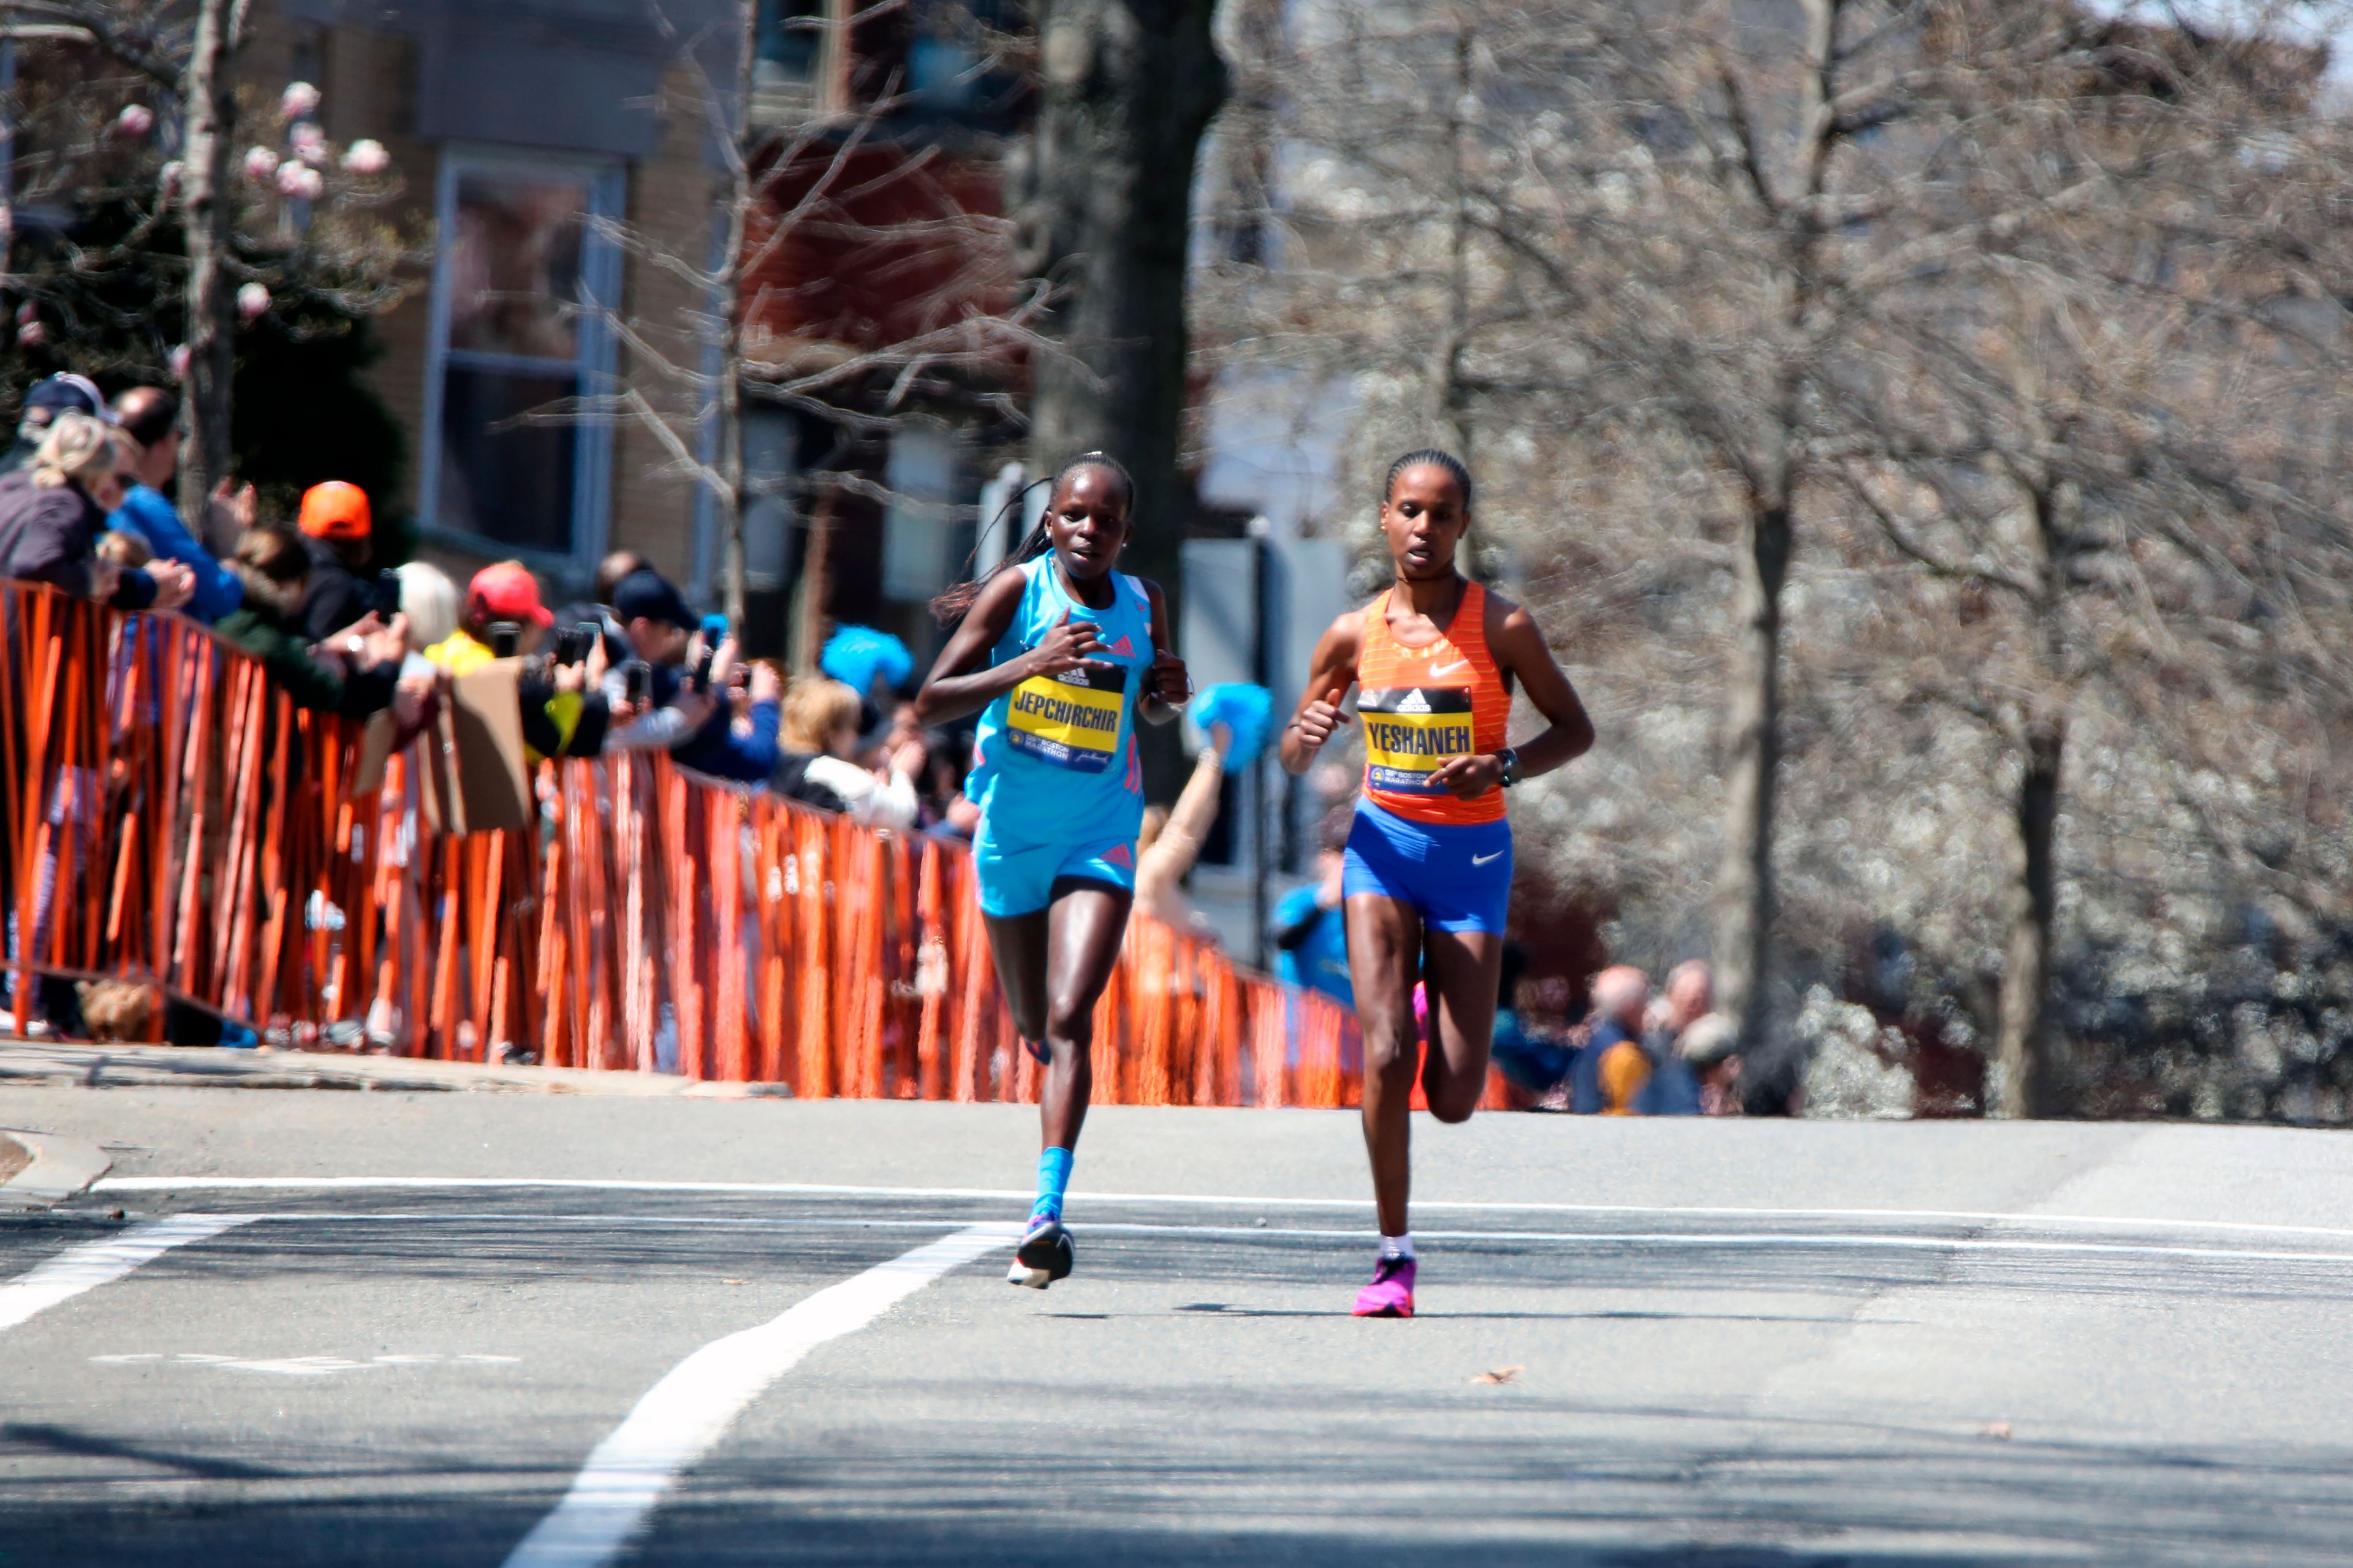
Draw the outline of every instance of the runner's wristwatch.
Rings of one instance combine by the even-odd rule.
[[[1521,782],[1523,777],[1519,754],[1515,748],[1506,747],[1495,753],[1501,767],[1500,787],[1509,788]]]

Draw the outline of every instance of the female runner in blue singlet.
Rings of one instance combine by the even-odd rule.
[[[1184,663],[1170,649],[1165,605],[1158,586],[1113,569],[1127,537],[1134,485],[1122,465],[1100,452],[1078,457],[1055,477],[1045,517],[1007,561],[980,582],[959,584],[934,602],[934,612],[955,627],[915,702],[920,721],[932,725],[982,710],[966,793],[982,811],[974,848],[983,910],[999,983],[1026,1046],[1044,1065],[1039,1194],[1008,1280],[1040,1289],[1071,1273],[1074,1254],[1060,1216],[1076,1142],[1091,1099],[1092,1018],[1122,946],[1132,900],[1143,795],[1133,725],[1170,720],[1191,695]]]

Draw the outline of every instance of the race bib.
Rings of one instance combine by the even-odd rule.
[[[1473,753],[1473,712],[1472,693],[1467,688],[1433,686],[1382,689],[1365,693],[1359,704],[1367,757],[1367,784],[1375,789],[1403,794],[1441,795],[1449,792],[1431,784],[1429,776],[1449,761]]]
[[[1033,677],[1016,687],[1010,695],[1007,736],[1011,748],[1037,759],[1079,773],[1102,773],[1109,767],[1116,748],[1125,700],[1125,669],[1109,663],[1091,663],[1058,675]]]

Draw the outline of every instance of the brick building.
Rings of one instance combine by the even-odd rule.
[[[577,585],[606,550],[633,548],[695,592],[716,595],[713,510],[651,432],[635,425],[516,419],[529,410],[627,384],[644,392],[695,436],[688,393],[656,365],[705,366],[692,323],[710,300],[664,258],[706,268],[723,233],[724,165],[712,139],[709,85],[731,92],[738,12],[718,1],[565,0],[268,0],[237,70],[262,93],[298,79],[323,89],[322,126],[332,140],[380,139],[404,178],[410,217],[430,220],[429,278],[375,327],[386,350],[372,372],[375,390],[411,437],[407,490],[385,510],[415,516],[425,552],[456,567],[515,555],[563,587]],[[773,182],[770,206],[790,206],[856,132],[855,162],[833,187],[856,195],[772,253],[746,288],[758,359],[785,366],[870,348],[955,290],[954,279],[889,230],[954,210],[997,211],[1002,142],[1024,113],[1018,82],[987,64],[992,29],[1006,19],[992,0],[921,0],[857,22],[864,0],[761,0],[754,120],[777,129],[838,117],[842,134],[818,140]],[[915,388],[852,389],[848,412],[891,415],[887,425],[756,403],[746,416],[747,457],[767,496],[747,519],[754,640],[783,647],[813,518],[827,527],[825,611],[920,634],[915,609],[965,558],[979,489],[1002,458],[1008,433],[971,389],[931,380]],[[886,91],[897,107],[880,117],[858,112]]]

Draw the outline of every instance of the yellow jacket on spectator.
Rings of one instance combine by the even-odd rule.
[[[533,764],[551,756],[596,754],[601,749],[608,711],[602,695],[559,689],[543,677],[526,674],[519,680],[518,692],[528,761]],[[456,678],[495,660],[491,648],[461,626],[447,638],[425,650],[424,657]]]

